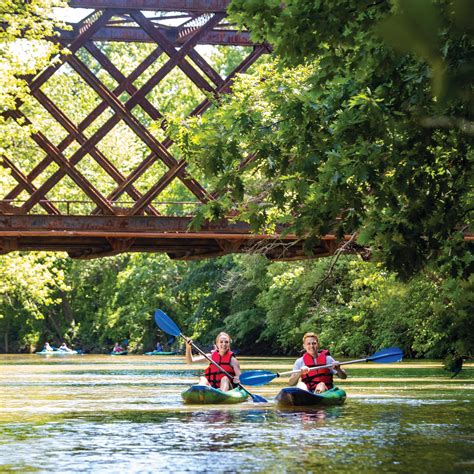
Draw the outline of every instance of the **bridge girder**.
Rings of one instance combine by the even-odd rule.
[[[282,229],[278,229],[272,234],[253,234],[248,225],[241,222],[230,223],[224,220],[205,224],[197,231],[190,231],[191,218],[187,217],[104,216],[0,215],[0,254],[18,250],[66,251],[71,257],[85,259],[114,255],[125,252],[165,252],[172,258],[188,260],[220,256],[230,253],[260,253],[273,260],[288,260],[308,258],[303,249],[304,241],[293,235],[281,236]],[[319,257],[332,255],[339,245],[334,235],[327,235],[322,237],[319,244],[314,250],[314,256]],[[349,240],[351,236],[345,236],[345,240]]]

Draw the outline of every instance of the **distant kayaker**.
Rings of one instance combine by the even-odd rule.
[[[72,349],[71,349],[66,345],[67,344],[63,342],[59,348],[60,351],[69,352],[73,352]]]
[[[49,342],[45,342],[44,346],[43,351],[50,352],[54,351],[54,350],[52,346],[50,346]]]
[[[112,352],[119,353],[123,352],[124,350],[122,346],[117,342],[116,342],[113,348]]]
[[[306,352],[301,358],[297,359],[292,370],[300,372],[292,375],[289,380],[289,384],[293,386],[295,385],[299,388],[317,393],[323,392],[333,387],[333,375],[337,375],[342,379],[347,379],[347,374],[329,354],[328,350],[323,350],[319,351],[319,343],[318,336],[314,333],[310,332],[303,335],[303,347]],[[333,364],[333,368],[328,368],[310,371],[311,367],[324,365]]]
[[[160,342],[158,341],[156,344],[155,351],[158,352],[162,352],[163,350],[163,348]]]
[[[205,355],[209,357],[233,377],[232,381],[214,365],[210,363],[204,374],[206,375],[200,377],[199,384],[214,387],[224,392],[233,389],[232,382],[238,384],[241,372],[239,363],[233,352],[230,349],[231,338],[226,332],[220,332],[215,341],[216,349]],[[197,356],[192,356],[191,345],[186,342],[186,362],[189,363],[199,362],[205,360],[205,357],[201,355]]]

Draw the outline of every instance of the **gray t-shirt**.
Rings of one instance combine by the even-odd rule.
[[[305,366],[304,360],[304,356],[295,361],[293,369],[295,371],[299,370],[304,366]],[[337,363],[331,356],[327,355],[326,358],[326,363],[329,364],[333,364]],[[337,375],[337,371],[331,368],[329,368],[329,369],[333,375]]]

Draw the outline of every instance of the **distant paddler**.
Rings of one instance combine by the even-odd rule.
[[[120,342],[116,342],[112,350],[113,353],[120,353],[124,352],[124,351],[123,347],[118,343]]]
[[[206,355],[215,362],[233,377],[232,381],[221,371],[215,365],[210,363],[203,376],[200,377],[199,384],[213,387],[224,392],[228,391],[234,388],[233,383],[238,384],[241,371],[239,363],[233,352],[230,349],[231,338],[227,333],[222,332],[217,335],[215,342],[215,349]],[[199,362],[207,359],[202,355],[196,356],[192,355],[192,350],[191,345],[187,340],[186,345],[186,360],[187,364]]]
[[[45,342],[43,349],[43,352],[53,352],[54,350],[54,348],[48,343],[50,342]]]
[[[347,379],[347,374],[329,354],[329,350],[323,350],[319,351],[319,342],[318,337],[314,332],[309,332],[303,335],[303,347],[306,351],[304,355],[295,361],[293,371],[300,371],[291,375],[289,381],[289,385],[293,386],[316,393],[320,393],[333,388],[333,376],[336,375],[342,379]],[[332,368],[328,367],[316,370],[311,368],[318,366],[323,366],[332,364]]]
[[[63,342],[59,348],[58,350],[64,352],[70,353],[74,352],[76,352],[69,348],[65,342]]]

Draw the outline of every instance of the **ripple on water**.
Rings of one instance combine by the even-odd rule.
[[[394,405],[392,404],[401,405],[417,406],[424,405],[434,405],[454,403],[459,403],[459,400],[451,399],[430,399],[408,398],[399,398],[395,397],[385,398],[378,398],[372,397],[367,399],[359,398],[357,402],[370,405]]]

